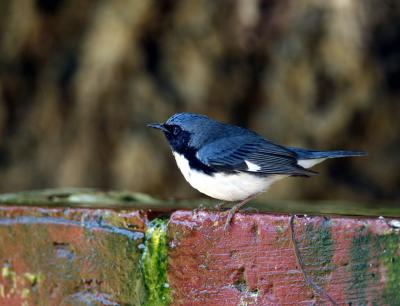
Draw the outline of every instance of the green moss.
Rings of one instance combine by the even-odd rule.
[[[27,288],[23,288],[21,292],[21,296],[23,299],[27,299],[28,298],[30,294],[30,290]]]
[[[352,243],[350,251],[350,258],[349,267],[351,270],[351,281],[349,286],[346,291],[349,299],[353,296],[357,296],[359,305],[367,305],[366,294],[366,290],[368,286],[369,281],[373,280],[374,276],[369,270],[370,253],[370,249],[372,248],[371,240],[371,236],[370,232],[366,232],[365,230],[361,230],[359,234],[352,239]]]
[[[392,233],[384,235],[378,237],[377,244],[379,255],[379,259],[386,269],[385,275],[386,283],[384,288],[382,297],[385,304],[390,305],[400,305],[400,294],[399,296],[400,288],[400,238],[398,233],[392,232]]]
[[[140,265],[140,258],[141,254],[139,246],[143,239],[134,240],[117,233],[110,233],[105,239],[105,247],[102,247],[102,241],[97,239],[97,244],[94,248],[98,254],[92,254],[93,265],[96,266],[102,264],[101,279],[106,279],[114,293],[114,298],[124,305],[142,305],[145,299],[145,290]],[[91,235],[94,232],[90,231]]]
[[[350,261],[349,265],[352,277],[350,286],[347,290],[348,297],[357,296],[359,305],[366,305],[370,302],[374,305],[400,305],[400,246],[400,239],[399,234],[395,232],[391,232],[380,235],[373,235],[369,232],[362,229],[358,235],[353,238],[350,255]],[[376,284],[381,279],[385,279],[385,286],[381,294],[377,292],[372,294],[370,286]],[[367,294],[375,298],[371,301],[367,300]],[[379,266],[384,267],[384,269],[375,270],[373,267]]]
[[[167,265],[168,263],[166,221],[158,219],[154,219],[149,225],[145,237],[145,245],[142,256],[142,266],[145,285],[147,292],[147,301],[146,305],[150,306],[155,305],[160,306],[169,304],[171,300],[170,295],[170,289],[167,280]]]
[[[324,220],[317,226],[312,223],[306,224],[305,234],[303,237],[303,243],[304,249],[302,253],[307,272],[312,278],[314,282],[320,286],[324,285],[328,275],[334,270],[335,266],[332,262],[335,247],[331,231],[331,220]]]
[[[28,280],[32,287],[42,282],[44,278],[44,275],[41,273],[40,272],[35,274],[27,272],[28,273],[24,273],[24,276],[26,280]]]
[[[1,275],[3,279],[8,279],[11,286],[7,293],[3,284],[0,285],[0,297],[4,298],[8,295],[14,295],[22,297],[22,299],[28,299],[31,294],[31,288],[44,280],[44,276],[40,273],[35,274],[33,273],[24,273],[23,276],[19,275],[14,271],[10,265],[6,264],[1,269]]]
[[[149,209],[156,210],[167,207],[175,209],[181,208],[190,209],[194,209],[198,207],[199,201],[168,201],[157,199],[145,194],[130,192],[113,191],[105,192],[100,190],[85,188],[62,188],[58,189],[46,189],[20,192],[16,193],[0,194],[0,204],[5,205],[12,205],[31,206],[42,205],[56,207],[66,207],[119,208],[128,209],[126,208]],[[360,203],[328,201],[311,202],[291,201],[270,201],[266,202],[252,202],[252,206],[261,212],[269,212],[307,214],[324,214],[347,215],[389,216],[398,217],[400,214],[400,209],[397,203],[378,203],[374,207],[366,203]],[[215,205],[215,201],[204,199],[201,203],[207,208],[211,208]]]
[[[1,272],[2,277],[5,278],[9,279],[11,281],[12,287],[13,288],[15,289],[17,285],[17,276],[15,271],[13,271],[11,267],[7,264],[2,267]]]
[[[276,233],[280,236],[284,235],[287,229],[287,227],[279,225],[276,225],[275,228]]]

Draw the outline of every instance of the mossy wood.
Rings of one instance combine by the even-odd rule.
[[[133,209],[151,210],[158,212],[165,212],[169,213],[179,209],[190,210],[200,208],[209,209],[213,209],[218,202],[217,200],[208,199],[186,200],[165,200],[156,198],[142,193],[122,191],[100,191],[95,189],[85,188],[65,188],[61,189],[50,189],[4,194],[0,195],[0,204],[5,205],[28,206],[69,207],[88,208]],[[314,201],[310,202],[300,201],[270,201],[261,203],[256,200],[247,205],[259,212],[286,214],[344,215],[359,216],[377,216],[400,217],[400,206],[396,203],[364,203],[337,201]]]
[[[201,204],[207,207],[213,205],[212,201],[162,201],[142,194],[119,192],[101,192],[87,189],[83,190],[63,189],[2,195],[0,213],[0,304],[15,305],[274,305],[296,304],[309,305],[400,305],[400,209],[390,205],[377,209],[358,204],[336,203],[313,203],[309,205],[296,203],[278,203],[256,204],[261,212],[236,213],[229,231],[222,230],[227,214],[210,210],[191,210]],[[288,213],[306,213],[314,217],[300,216],[291,218]],[[365,216],[357,217],[337,215],[353,212]],[[271,209],[275,214],[262,213]],[[317,210],[322,209],[323,217]]]

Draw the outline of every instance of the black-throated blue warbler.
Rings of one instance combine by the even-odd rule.
[[[307,169],[328,158],[359,156],[366,155],[362,151],[318,151],[278,145],[250,130],[233,125],[223,123],[213,120],[206,116],[192,113],[179,113],[172,116],[164,123],[149,124],[148,126],[163,131],[169,143],[178,166],[183,175],[190,185],[199,191],[213,198],[225,201],[239,201],[239,203],[233,206],[228,216],[226,226],[229,225],[231,219],[236,211],[247,202],[259,194],[266,191],[273,182],[282,178],[290,176],[298,176],[309,177],[317,173]]]

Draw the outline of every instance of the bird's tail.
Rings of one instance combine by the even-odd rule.
[[[310,150],[299,148],[293,147],[289,147],[289,149],[295,153],[297,154],[298,159],[318,159],[335,158],[348,157],[363,156],[367,155],[367,153],[362,151],[346,151],[342,150],[328,151],[322,151]]]
[[[303,149],[301,148],[289,147],[289,149],[297,155],[297,162],[301,167],[306,168],[310,168],[315,165],[323,161],[328,158],[354,157],[355,156],[364,156],[368,153],[360,151],[345,151],[341,150],[331,151],[319,151]]]

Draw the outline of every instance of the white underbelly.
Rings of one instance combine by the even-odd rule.
[[[190,169],[188,161],[181,154],[174,153],[177,164],[183,175],[190,185],[199,191],[211,197],[225,201],[237,201],[242,200],[250,196],[266,191],[273,182],[285,176],[282,175],[274,175],[267,177],[256,176],[246,173],[225,174],[221,173],[215,173],[211,175],[208,175],[200,171],[192,170]]]

